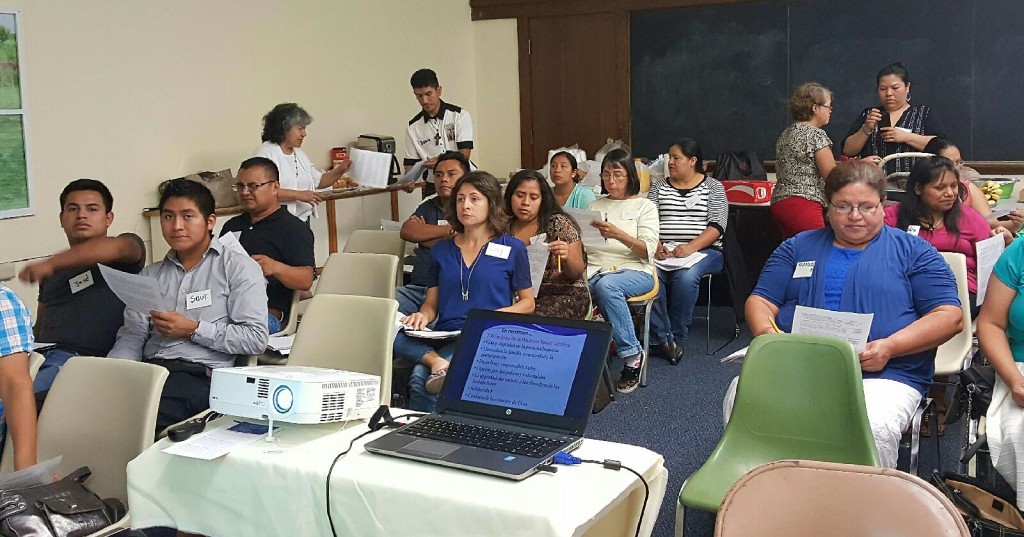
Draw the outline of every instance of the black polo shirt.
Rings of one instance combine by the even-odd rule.
[[[285,206],[281,206],[277,211],[253,224],[250,214],[243,213],[230,219],[225,223],[221,232],[221,236],[229,232],[240,232],[239,242],[249,255],[264,255],[292,267],[301,266],[315,267],[314,250],[314,237],[310,227],[289,212]],[[293,290],[287,288],[275,278],[269,277],[267,286],[268,306],[283,312],[286,319],[289,312]]]

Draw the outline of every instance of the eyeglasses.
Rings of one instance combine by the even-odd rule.
[[[863,216],[868,216],[875,213],[881,205],[881,202],[874,204],[863,204],[855,206],[854,205],[844,204],[830,205],[837,213],[846,215],[851,213],[855,210]]]
[[[614,179],[619,180],[626,179],[628,176],[626,172],[614,172],[612,173],[606,172],[601,173],[601,178],[606,180],[610,179]]]
[[[828,109],[831,111],[832,111],[833,107],[833,105],[829,104],[819,104],[817,105]]]
[[[236,192],[246,192],[244,191],[255,192],[259,188],[267,184],[276,182],[272,180],[270,180],[260,183],[250,183],[246,184],[242,183],[237,183],[232,185],[232,190]]]

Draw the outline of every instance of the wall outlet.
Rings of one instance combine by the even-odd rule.
[[[13,279],[16,275],[15,266],[16,265],[12,262],[8,263],[4,263],[0,264],[0,281],[5,281]]]

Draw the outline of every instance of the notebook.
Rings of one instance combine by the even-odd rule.
[[[611,342],[611,326],[606,323],[553,318],[473,309],[466,319],[434,413],[368,443],[363,447],[369,452],[404,458],[518,480],[528,477],[561,450],[570,451],[581,444]]]

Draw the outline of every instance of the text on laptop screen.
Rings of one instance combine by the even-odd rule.
[[[507,407],[560,416],[565,413],[587,337],[586,331],[576,328],[534,324],[521,325],[501,323],[483,329],[461,396],[462,400]]]

